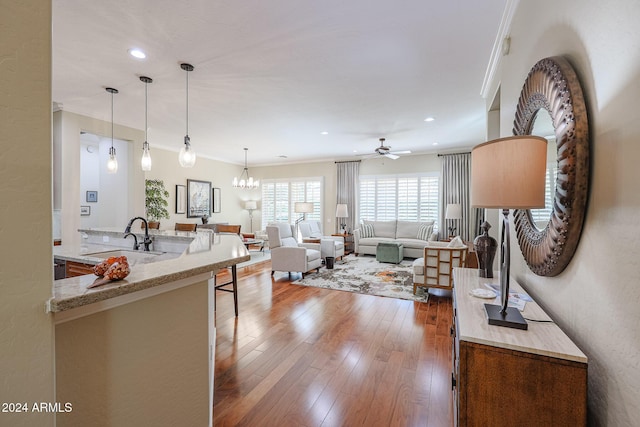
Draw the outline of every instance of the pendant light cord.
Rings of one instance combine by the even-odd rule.
[[[189,72],[187,69],[186,74],[186,134],[188,137],[189,121]]]
[[[148,88],[148,84],[149,83],[145,82],[145,142],[148,142],[148,133],[147,135],[148,127],[148,103],[147,96]]]
[[[114,126],[114,92],[111,92],[111,147],[113,150],[113,144]]]

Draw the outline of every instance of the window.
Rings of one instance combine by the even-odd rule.
[[[384,220],[423,221],[434,221],[437,229],[438,211],[439,177],[436,172],[432,174],[364,176],[360,176],[360,191],[359,220]]]
[[[263,179],[261,184],[262,192],[262,221],[263,227],[272,222],[279,222],[294,223],[302,214],[294,213],[294,204],[297,202],[312,202],[314,205],[314,212],[306,214],[306,219],[311,220],[321,220],[323,193],[323,180],[320,176],[314,178],[285,179],[279,180],[267,180]]]

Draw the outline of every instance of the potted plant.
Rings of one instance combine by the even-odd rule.
[[[159,228],[159,220],[163,218],[169,219],[170,218],[168,210],[167,211],[169,193],[165,188],[162,180],[157,180],[147,179],[145,182],[145,206],[147,219],[149,223],[149,228]]]

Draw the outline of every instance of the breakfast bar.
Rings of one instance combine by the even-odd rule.
[[[215,333],[213,310],[215,294],[213,276],[219,270],[250,259],[248,251],[238,236],[205,231],[194,233],[167,231],[151,232],[153,244],[149,252],[131,250],[131,241],[124,240],[122,231],[104,229],[100,230],[82,230],[83,242],[80,246],[55,248],[54,255],[58,260],[97,265],[105,254],[117,253],[130,258],[130,274],[124,279],[88,289],[97,277],[91,274],[57,280],[53,284],[53,297],[45,303],[55,322],[56,394],[58,400],[73,404],[72,412],[57,415],[57,422],[59,426],[144,425],[211,425],[213,390],[213,349]]]

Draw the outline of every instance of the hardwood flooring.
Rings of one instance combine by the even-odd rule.
[[[291,281],[301,276],[278,273],[271,280],[270,262],[239,269],[239,317],[235,319],[232,293],[217,292],[214,409],[214,426],[452,426],[451,359],[451,338],[449,334],[452,315],[451,299],[447,297],[430,296],[428,302],[424,303],[293,285]]]

